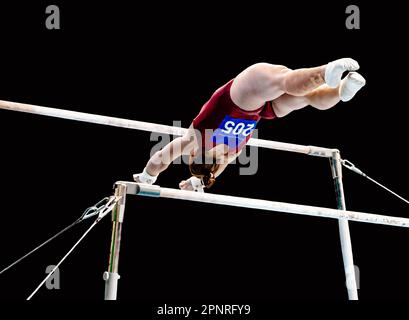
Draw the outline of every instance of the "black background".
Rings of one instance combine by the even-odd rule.
[[[343,103],[326,112],[307,108],[275,121],[259,123],[260,138],[294,143],[339,148],[343,157],[352,161],[367,173],[403,195],[408,195],[406,98],[407,82],[399,80],[407,71],[407,51],[404,41],[406,22],[404,11],[397,4],[379,5],[354,2],[361,8],[361,30],[346,30],[345,25],[347,3],[250,2],[241,4],[234,2],[215,3],[207,2],[134,4],[117,1],[104,4],[95,1],[18,3],[0,5],[0,99],[171,125],[173,120],[180,120],[186,128],[212,92],[252,63],[269,62],[296,68],[320,65],[341,57],[352,57],[358,60],[368,85],[351,102]],[[332,220],[161,199],[128,198],[120,262],[119,300],[160,301],[257,301],[283,299],[345,300],[346,292],[337,223]],[[114,181],[132,179],[132,174],[142,171],[154,142],[149,141],[149,133],[0,110],[1,164],[1,248],[0,269],[78,217],[84,209],[111,193]],[[259,172],[253,176],[239,176],[237,166],[230,166],[210,192],[329,207],[336,206],[328,160],[289,153],[259,149]],[[406,255],[409,233],[407,229],[351,222],[350,226],[355,263],[360,269],[360,296],[362,300],[407,298],[409,260]],[[102,274],[107,269],[111,223],[107,217],[87,238],[61,267],[61,290],[41,289],[34,300],[102,300],[104,288]],[[84,223],[0,277],[0,299],[25,299],[44,277],[46,267],[57,262],[86,229]],[[344,181],[348,209],[407,217],[407,205],[352,172],[345,172]],[[188,166],[174,165],[159,178],[158,184],[176,188],[180,180],[188,177]],[[61,11],[61,30],[50,31],[45,28],[45,7],[50,4],[58,4]]]

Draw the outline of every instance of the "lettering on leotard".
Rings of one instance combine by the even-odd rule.
[[[212,136],[212,142],[215,144],[226,144],[230,148],[236,148],[241,145],[254,130],[257,124],[256,120],[241,119],[237,118],[233,118],[227,115],[223,120],[219,126],[214,132]]]

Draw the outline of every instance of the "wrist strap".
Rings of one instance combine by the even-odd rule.
[[[194,190],[195,191],[200,192],[204,192],[204,187],[201,179],[198,178],[194,176],[193,176],[187,180],[191,181],[190,182]]]
[[[147,173],[146,168],[144,168],[143,172],[139,174],[134,175],[134,179],[137,176],[141,182],[142,183],[150,184],[154,184],[156,182],[157,178],[157,176],[153,176]]]

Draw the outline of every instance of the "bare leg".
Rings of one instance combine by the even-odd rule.
[[[304,69],[300,69],[288,71],[284,76],[283,82],[285,93],[295,96],[304,96],[325,83],[324,77],[325,73],[325,65],[320,67],[310,68]]]
[[[340,102],[340,98],[339,87],[335,88],[332,88],[327,85],[322,85],[322,86],[314,90],[310,93],[305,96],[308,100],[308,104],[319,110],[326,110],[331,108]]]
[[[331,88],[327,85],[323,85],[304,96],[296,96],[285,94],[273,101],[274,109],[275,112],[278,117],[282,117],[286,115],[295,110],[298,110],[307,106],[310,105],[317,109],[322,110],[326,110],[336,105],[340,101],[339,88]]]
[[[246,110],[254,110],[260,107],[267,101],[275,100],[280,96],[284,94],[289,94],[295,96],[304,96],[313,90],[325,83],[324,77],[325,73],[325,66],[305,69],[291,70],[284,66],[280,65],[273,65],[265,63],[259,63],[251,66],[242,72],[235,78],[230,91],[232,100],[240,107]]]
[[[284,80],[285,92],[288,94],[295,96],[304,96],[325,83],[332,88],[336,88],[340,85],[342,74],[346,71],[354,71],[359,69],[359,65],[355,60],[348,58],[343,58],[322,66],[314,68],[300,69],[288,72],[285,76]]]
[[[307,95],[324,84],[329,82],[332,88],[339,86],[343,72],[347,71],[356,70],[360,67],[357,62],[348,58],[334,61],[326,65],[310,68],[291,70],[284,66],[265,63],[258,63],[251,66],[243,71],[235,78],[230,91],[232,100],[240,107],[246,110],[254,110],[262,106],[265,102],[274,100],[284,94],[293,96],[302,97]]]

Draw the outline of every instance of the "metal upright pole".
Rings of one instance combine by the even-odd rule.
[[[120,250],[121,234],[123,220],[124,216],[125,208],[126,197],[127,191],[126,193],[127,185],[120,183],[115,183],[115,196],[121,197],[121,198],[115,207],[112,213],[112,233],[110,251],[108,271],[104,272],[103,277],[105,281],[105,300],[116,300],[117,296],[117,289],[118,281],[120,277],[118,273],[119,255]]]
[[[353,259],[352,246],[349,228],[348,219],[339,219],[339,229],[341,246],[346,280],[346,284],[348,292],[348,296],[349,300],[358,300],[358,294],[355,273],[355,269]],[[346,210],[345,198],[342,179],[342,166],[340,153],[337,149],[333,154],[333,156],[330,160],[333,178],[335,187],[337,203],[337,208],[341,210]]]

